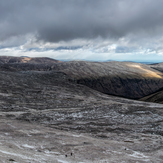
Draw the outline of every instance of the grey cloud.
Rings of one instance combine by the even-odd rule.
[[[137,47],[133,47],[127,46],[129,47],[123,46],[117,46],[115,50],[116,53],[129,53],[138,52],[140,49]],[[141,50],[142,50],[142,49],[141,48]]]
[[[67,50],[77,50],[82,48],[82,46],[60,46],[56,48],[30,48],[26,49],[26,53],[28,51],[35,51],[40,52],[52,50],[53,51]]]
[[[117,39],[131,34],[135,34],[140,33],[140,37],[147,35],[152,35],[152,37],[157,34],[158,35],[162,34],[163,30],[163,9],[162,11],[163,1],[161,0],[156,1],[152,0],[99,0],[30,0],[26,1],[20,0],[0,0],[0,39],[3,40],[7,39],[13,36],[18,36],[25,35],[29,33],[36,34],[37,40],[42,40],[46,42],[54,42],[71,40],[80,38],[89,39],[93,39],[99,36],[106,39],[111,38]]]

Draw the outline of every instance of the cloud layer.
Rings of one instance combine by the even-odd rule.
[[[42,47],[47,48],[50,46],[56,50],[69,49],[74,50],[82,48],[87,48],[90,50],[97,52],[101,49],[101,52],[129,53],[148,52],[152,52],[158,54],[162,54],[163,28],[163,1],[159,0],[155,1],[151,0],[100,0],[102,1],[96,0],[30,0],[26,1],[18,0],[0,0],[0,48],[9,47],[16,47],[20,46],[32,48],[38,48]],[[76,43],[72,44],[74,39],[82,41],[76,45]],[[116,48],[111,48],[115,45],[116,43]],[[99,45],[99,40],[102,42]]]

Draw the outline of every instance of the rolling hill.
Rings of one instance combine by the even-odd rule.
[[[78,84],[82,84],[106,94],[114,95],[128,98],[137,99],[138,99],[145,96],[157,91],[158,90],[163,87],[163,74],[160,72],[156,70],[149,67],[149,66],[137,63],[129,62],[93,62],[77,61],[73,61],[71,62],[65,62],[58,64],[53,65],[52,68],[53,70],[60,71],[65,73],[75,80]]]
[[[23,57],[19,57],[5,56],[0,56],[0,62],[1,64],[8,63],[24,63],[39,64],[52,64],[60,62],[62,62],[54,59],[53,59],[45,57],[39,57],[35,58],[25,57],[21,56]]]

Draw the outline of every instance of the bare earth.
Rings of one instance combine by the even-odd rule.
[[[118,135],[113,133],[107,133],[109,134],[107,139],[97,138],[91,136],[87,134],[81,134],[74,132],[68,132],[60,130],[53,129],[47,126],[30,123],[22,122],[15,120],[9,120],[5,118],[1,118],[0,125],[1,125],[0,138],[1,136],[0,145],[0,154],[1,162],[5,163],[10,162],[9,160],[16,160],[12,162],[26,163],[39,163],[51,163],[84,162],[102,162],[100,163],[110,162],[114,163],[121,162],[132,163],[136,162],[141,163],[146,162],[148,163],[153,162],[163,162],[163,156],[161,144],[162,144],[163,140],[162,136],[149,134],[132,134],[126,137],[122,134]],[[113,140],[117,137],[121,140]]]

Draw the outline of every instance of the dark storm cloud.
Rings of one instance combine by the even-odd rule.
[[[162,11],[163,4],[162,0],[94,0],[26,0],[28,1],[20,0],[0,0],[0,37],[1,41],[9,38],[12,36],[19,36],[24,35],[30,33],[34,33],[38,40],[42,40],[46,42],[56,42],[64,40],[65,41],[80,38],[90,39],[95,38],[99,36],[103,38],[119,38],[125,36],[129,34],[140,34],[144,36],[151,34],[150,35],[162,34],[163,30],[163,9]]]

